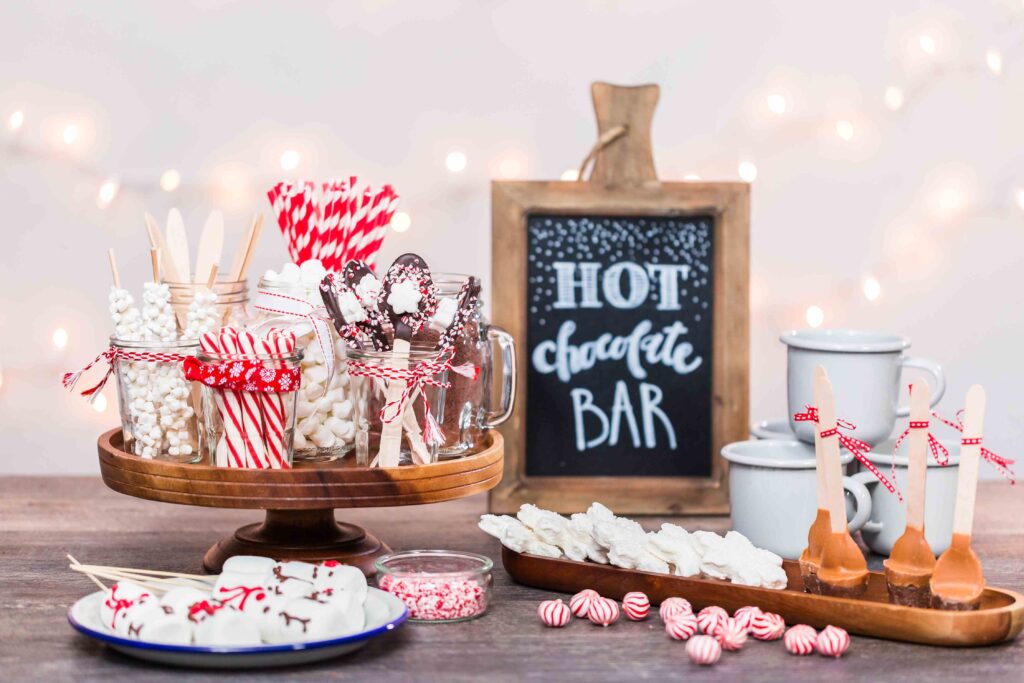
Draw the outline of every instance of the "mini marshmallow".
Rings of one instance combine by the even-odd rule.
[[[436,330],[445,330],[453,321],[459,305],[457,300],[452,298],[440,298],[436,310],[434,314],[429,321],[429,325]]]
[[[335,445],[337,438],[333,432],[326,426],[321,426],[315,433],[310,436],[310,440],[319,448],[331,448]]]
[[[337,301],[342,317],[346,323],[352,324],[364,321],[368,317],[366,311],[355,294],[351,292],[345,291],[338,295]]]
[[[387,305],[397,314],[415,314],[418,310],[419,304],[423,296],[416,282],[408,278],[392,283],[390,291],[387,297]]]
[[[355,292],[364,304],[369,305],[373,304],[375,305],[381,289],[381,283],[373,274],[365,273],[355,287]]]
[[[118,621],[123,620],[123,613],[129,606],[147,601],[155,601],[156,599],[148,590],[137,584],[130,581],[121,581],[114,584],[107,590],[104,601],[100,606],[100,618],[103,624],[112,630],[116,632]]]
[[[308,417],[313,414],[316,408],[314,404],[308,401],[299,400],[296,405],[296,418],[300,419]]]
[[[313,591],[313,569],[314,565],[302,562],[284,562],[275,564],[264,578],[264,586],[271,594],[288,597],[297,597],[307,595]]]
[[[178,645],[191,645],[194,637],[195,625],[185,617],[175,614],[164,614],[164,615],[140,624],[134,635],[130,632],[128,637],[134,637],[151,642]]]
[[[365,615],[361,607],[345,611],[330,602],[322,602],[306,597],[298,597],[287,602],[281,609],[278,615],[280,627],[278,635],[282,640],[278,642],[314,641],[340,637],[361,631],[365,624]]]
[[[301,279],[301,271],[299,266],[293,263],[286,263],[283,267],[279,274],[278,280],[287,283],[299,283]]]
[[[353,407],[351,401],[346,399],[346,400],[332,404],[331,413],[334,417],[341,419],[347,419],[351,416]]]
[[[218,577],[212,591],[212,596],[224,604],[245,613],[259,613],[262,609],[262,604],[268,599],[268,594],[262,583],[263,583],[261,574],[222,572]]]
[[[171,609],[173,613],[187,616],[192,605],[210,598],[209,594],[194,588],[183,586],[170,589],[166,592],[160,600],[160,604]]]
[[[247,555],[239,555],[228,558],[224,563],[222,569],[222,573],[250,574],[257,574],[261,576],[271,572],[278,563],[271,558],[261,556]]]

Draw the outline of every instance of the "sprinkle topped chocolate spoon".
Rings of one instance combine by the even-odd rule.
[[[460,291],[457,308],[450,322],[436,343],[435,350],[453,352],[458,339],[462,334],[466,324],[477,308],[481,287],[481,283],[476,277],[470,276]]]
[[[359,336],[360,329],[359,324],[367,319],[367,314],[353,292],[343,283],[338,283],[332,273],[328,273],[320,283],[320,291],[324,306],[339,336],[358,348],[362,348],[362,341]]]
[[[345,265],[342,275],[344,283],[354,294],[366,313],[366,319],[360,323],[361,329],[368,335],[375,350],[380,351],[391,350],[391,343],[384,328],[385,318],[380,309],[378,301],[382,285],[371,269],[364,261],[352,260]]]
[[[425,261],[416,254],[405,254],[396,259],[385,276],[383,286],[378,296],[378,308],[388,315],[394,330],[390,367],[402,370],[408,369],[411,338],[434,312],[437,306],[436,289]],[[402,420],[393,418],[382,425],[378,462],[381,467],[394,467],[398,465],[402,430]],[[405,409],[403,397],[406,392],[407,381],[395,378],[389,383],[385,406],[394,406],[398,416],[402,415]]]

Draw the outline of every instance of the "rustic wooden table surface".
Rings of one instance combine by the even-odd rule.
[[[793,681],[900,680],[1024,680],[1024,646],[1023,641],[980,649],[944,649],[854,637],[848,654],[842,660],[787,655],[781,643],[748,642],[740,653],[726,654],[715,668],[699,669],[688,662],[683,645],[665,638],[657,617],[641,623],[621,622],[605,630],[578,620],[563,630],[547,630],[536,620],[535,609],[549,593],[515,585],[501,568],[498,543],[475,528],[487,500],[478,496],[454,502],[421,507],[347,511],[338,516],[374,529],[396,549],[443,548],[472,551],[496,558],[494,601],[484,618],[454,625],[406,625],[351,656],[323,663],[245,675],[245,679],[305,680],[442,681],[472,680],[617,681],[636,679],[666,680],[693,676],[705,680]],[[221,536],[260,516],[255,512],[183,507],[135,499],[110,492],[97,478],[8,478],[0,478],[0,554],[3,578],[0,599],[0,681],[203,681],[225,678],[223,673],[160,668],[126,658],[74,632],[65,619],[69,604],[92,590],[91,583],[66,569],[65,552],[84,562],[198,572],[203,552]],[[1024,498],[1017,487],[987,482],[979,493],[975,545],[991,584],[1024,592]],[[686,528],[726,529],[726,518],[679,519]]]

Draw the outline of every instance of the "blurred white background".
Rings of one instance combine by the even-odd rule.
[[[913,338],[912,352],[943,362],[951,384],[942,408],[954,413],[971,382],[988,388],[987,444],[1011,458],[1024,442],[1024,405],[1020,398],[1024,318],[1017,312],[1024,252],[1024,3],[987,1],[822,3],[817,1],[703,2],[640,0],[573,2],[477,1],[246,2],[225,0],[81,3],[68,1],[9,5],[0,24],[0,203],[4,206],[0,314],[0,473],[94,473],[96,435],[117,423],[113,382],[108,385],[103,413],[59,386],[60,372],[80,367],[104,347],[108,333],[106,248],[116,247],[125,284],[137,291],[149,270],[143,211],[164,217],[171,206],[181,207],[194,244],[209,209],[225,210],[229,254],[253,211],[268,211],[265,189],[282,177],[326,178],[351,172],[374,183],[393,182],[411,222],[407,231],[389,236],[381,258],[418,250],[438,269],[477,272],[489,280],[489,181],[493,178],[555,179],[578,164],[596,137],[588,89],[591,80],[662,85],[653,136],[661,179],[753,179],[752,256],[752,420],[785,415],[785,356],[778,332],[811,323],[898,331]],[[270,219],[250,273],[280,267],[286,256],[283,239]]]

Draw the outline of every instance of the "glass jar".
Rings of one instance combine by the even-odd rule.
[[[352,415],[353,403],[349,396],[349,379],[346,369],[346,345],[329,322],[331,350],[334,355],[334,376],[329,376],[322,348],[313,328],[306,319],[296,316],[282,316],[255,309],[247,326],[262,334],[273,327],[289,329],[296,334],[296,346],[303,354],[301,365],[302,383],[297,397],[294,457],[296,462],[324,462],[333,460],[352,450],[356,431]],[[258,284],[258,290],[281,294],[301,299],[318,308],[323,304],[318,284],[291,283],[261,279]]]
[[[125,450],[147,459],[155,459],[183,463],[195,463],[201,459],[201,440],[197,410],[200,406],[199,395],[192,383],[185,378],[180,360],[158,361],[129,360],[120,356],[115,360],[114,367],[117,378],[119,407]],[[121,340],[111,337],[111,345],[121,351],[140,353],[165,354],[185,357],[195,355],[200,346],[196,340],[170,341],[133,341]]]
[[[216,308],[221,312],[222,325],[227,325],[235,327],[244,327],[249,319],[250,313],[248,308],[249,300],[249,293],[247,281],[227,281],[217,280],[211,289],[217,294]],[[192,302],[196,291],[207,287],[204,283],[183,283],[167,282],[171,297],[171,305],[178,321],[179,331],[184,330],[189,306]]]
[[[279,469],[292,467],[297,390],[276,392],[240,391],[197,383],[202,393],[202,416],[204,456],[212,466],[256,469]],[[266,369],[298,368],[303,355],[299,350],[289,356],[219,354],[199,351],[196,356],[199,363],[210,365],[228,365],[240,361],[255,361]]]
[[[381,556],[375,563],[377,583],[380,589],[391,593],[403,601],[409,610],[411,620],[419,622],[446,623],[468,620],[481,616],[486,612],[491,595],[493,561],[484,556],[463,552],[440,550],[413,550]]]
[[[511,414],[516,392],[516,362],[514,340],[508,332],[490,324],[483,314],[481,300],[466,325],[463,335],[456,344],[452,365],[471,364],[480,369],[476,380],[449,372],[450,389],[446,392],[442,426],[446,442],[439,448],[438,457],[442,460],[457,457],[482,450],[484,446],[485,431],[503,423]],[[469,276],[449,273],[436,273],[433,279],[438,291],[438,298],[456,299]],[[437,325],[426,325],[413,340],[434,345],[444,330]],[[500,375],[495,373],[493,345],[498,344],[501,360]],[[502,382],[496,410],[494,398],[495,390],[493,384],[499,377]]]
[[[350,348],[347,353],[350,366],[349,385],[356,428],[355,449],[357,466],[378,466],[377,460],[384,423],[380,413],[388,401],[388,392],[393,382],[376,375],[378,370],[385,370],[402,364],[411,369],[419,364],[435,361],[437,354],[432,347],[414,343],[407,354],[393,354],[392,352]],[[403,414],[394,418],[402,424],[399,465],[432,463],[437,460],[438,446],[426,443],[423,434],[425,415],[424,396],[431,414],[438,424],[443,424],[446,389],[434,383],[424,383],[419,390],[412,388],[404,403]],[[443,384],[451,373],[442,371],[427,378]]]

